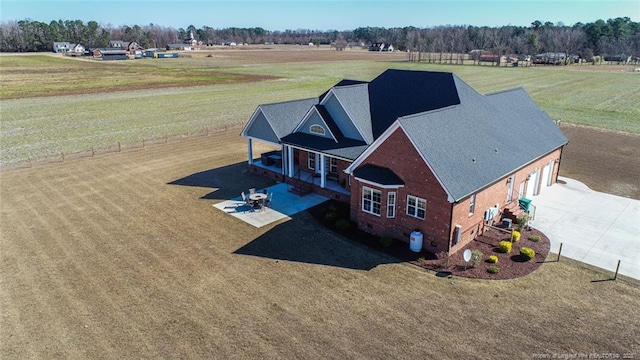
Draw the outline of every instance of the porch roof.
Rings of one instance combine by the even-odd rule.
[[[372,164],[366,164],[355,169],[353,173],[355,177],[361,179],[376,183],[385,186],[403,186],[405,183],[399,176],[394,173],[391,169]]]
[[[346,159],[352,160],[356,158],[365,151],[368,146],[365,142],[348,138],[342,137],[337,142],[332,139],[325,138],[304,133],[296,132],[282,138],[282,143],[293,146],[327,154]]]

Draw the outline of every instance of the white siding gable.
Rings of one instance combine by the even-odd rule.
[[[308,114],[308,115],[301,123],[298,127],[297,132],[300,132],[316,136],[324,137],[330,139],[336,140],[330,130],[328,126],[316,110],[312,109]],[[320,126],[324,131],[324,135],[320,134],[316,132],[312,132],[311,129],[314,126]]]
[[[334,94],[330,92],[325,99],[323,103],[327,111],[331,116],[336,124],[342,133],[344,137],[357,140],[365,141],[356,127]]]
[[[258,108],[251,119],[247,127],[243,133],[243,135],[249,137],[258,138],[262,140],[271,142],[276,144],[279,143],[279,139],[271,126],[261,110]]]

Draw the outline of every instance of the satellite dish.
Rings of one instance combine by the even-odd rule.
[[[472,251],[470,249],[466,249],[463,253],[463,258],[465,262],[467,262],[471,260],[472,255]]]

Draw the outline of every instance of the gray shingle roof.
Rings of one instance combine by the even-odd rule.
[[[318,98],[309,98],[307,99],[295,100],[291,101],[276,103],[260,105],[260,108],[279,139],[291,133],[313,105],[318,103]]]
[[[334,93],[344,108],[351,118],[354,124],[363,135],[365,141],[369,144],[374,141],[369,103],[369,96],[367,83],[357,85],[334,87],[333,89]]]
[[[545,112],[538,107],[522,88],[482,96],[452,73],[399,70],[387,70],[370,82],[345,81],[337,84],[333,89],[336,96],[352,118],[355,125],[365,136],[365,142],[347,138],[338,130],[335,122],[323,106],[316,106],[320,99],[313,98],[259,106],[280,142],[352,160],[358,158],[368,147],[377,138],[397,120],[430,166],[449,194],[457,201],[494,182],[530,162],[567,143],[567,139]],[[337,141],[308,134],[292,132],[314,105],[336,137]]]
[[[460,79],[454,76],[456,87],[461,100],[460,104],[437,110],[400,118],[399,122],[451,196],[457,201],[492,183],[528,163],[567,143],[566,138],[548,115],[539,109],[523,89],[518,89],[485,96],[479,94]]]
[[[314,106],[320,116],[327,125],[334,136],[337,142],[344,138],[342,133],[331,116],[323,105],[318,104]]]
[[[337,142],[332,139],[304,133],[296,132],[282,138],[282,142],[288,144],[313,151],[323,152],[327,154],[350,160],[354,160],[367,149],[368,145],[362,141],[341,137]]]
[[[423,71],[400,70],[388,69],[369,83],[369,104],[371,113],[373,136],[377,139],[399,117],[442,108],[460,103],[452,73]]]

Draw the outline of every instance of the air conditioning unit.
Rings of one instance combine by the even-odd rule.
[[[460,225],[455,225],[454,237],[454,241],[453,245],[457,245],[460,241],[461,240],[462,226]]]
[[[484,215],[484,219],[485,223],[487,223],[491,221],[492,217],[492,213],[491,209],[493,208],[488,208],[490,209],[485,210]]]
[[[499,214],[499,204],[495,204],[497,205],[494,207],[488,208],[484,213],[484,219],[485,223],[489,223],[490,222]]]

